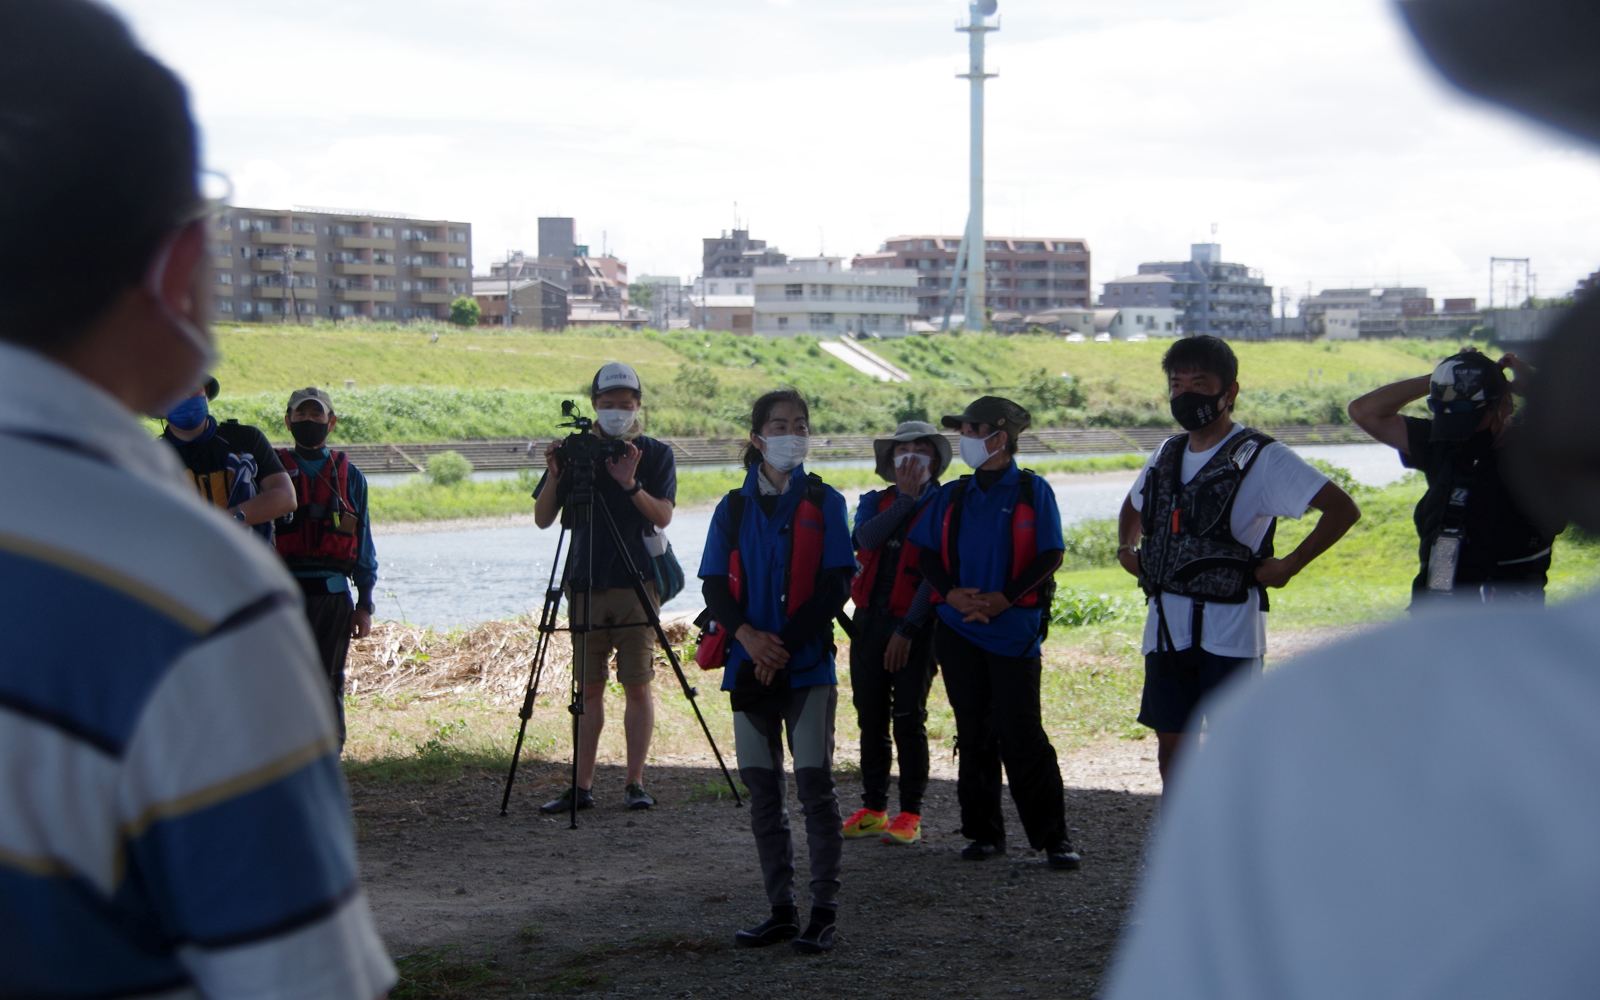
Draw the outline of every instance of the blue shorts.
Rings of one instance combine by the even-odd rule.
[[[1160,657],[1154,653],[1145,655],[1145,677],[1138,722],[1159,733],[1181,733],[1189,731],[1196,709],[1209,694],[1242,670],[1259,677],[1263,668],[1263,659],[1226,657],[1201,649],[1198,657],[1191,656],[1189,650],[1182,651],[1177,657]],[[1182,661],[1174,666],[1163,664],[1162,659]]]

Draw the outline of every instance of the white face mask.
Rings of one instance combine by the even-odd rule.
[[[210,370],[215,364],[217,358],[214,339],[209,333],[200,329],[191,318],[174,308],[167,300],[163,292],[164,278],[174,246],[184,230],[180,229],[168,237],[159,250],[143,284],[144,290],[153,300],[162,316],[188,343],[199,357],[194,370],[196,374]],[[160,406],[155,415],[163,415],[167,406]],[[180,397],[168,403],[180,402]]]
[[[904,467],[909,463],[916,466],[916,481],[919,486],[928,481],[931,476],[931,457],[920,453],[909,452],[899,456],[895,461],[896,467]]]
[[[618,409],[598,409],[596,416],[596,422],[603,432],[613,438],[620,437],[632,428],[638,416],[638,410]]]
[[[809,437],[794,435],[775,435],[761,438],[765,445],[764,452],[765,460],[779,472],[788,473],[803,462],[808,453]]]
[[[986,443],[1000,432],[996,431],[983,438],[978,438],[963,436],[959,439],[959,449],[961,460],[976,470],[992,457]]]

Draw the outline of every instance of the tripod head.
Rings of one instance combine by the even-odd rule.
[[[556,456],[562,464],[563,524],[569,528],[591,523],[594,500],[596,470],[608,459],[624,457],[627,449],[623,441],[602,439],[594,430],[594,419],[575,413],[576,403],[571,399],[562,401],[562,413],[566,420],[557,426],[576,428],[557,448]]]

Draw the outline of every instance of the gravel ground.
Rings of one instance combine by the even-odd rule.
[[[847,842],[838,947],[828,955],[804,958],[785,946],[757,951],[733,949],[732,932],[767,915],[746,812],[711,796],[721,779],[709,760],[675,759],[652,768],[647,778],[661,804],[654,811],[629,813],[620,806],[621,772],[604,766],[596,782],[599,807],[580,814],[580,829],[537,813],[537,804],[559,792],[567,779],[560,765],[535,762],[520,775],[509,818],[497,815],[501,775],[470,767],[458,778],[388,784],[359,778],[352,784],[366,890],[392,954],[420,956],[403,963],[414,982],[403,996],[604,995],[682,997],[787,997],[799,991],[829,997],[1090,997],[1095,995],[1126,913],[1159,794],[1152,741],[1112,740],[1063,756],[1070,826],[1085,863],[1079,872],[1055,872],[1025,848],[986,862],[962,862],[951,761],[938,761],[925,810],[923,843],[903,849],[868,841]],[[846,813],[856,807],[860,785],[846,772],[838,788]],[[1020,825],[1007,805],[1014,845],[1021,840]],[[803,906],[803,836],[797,842]]]

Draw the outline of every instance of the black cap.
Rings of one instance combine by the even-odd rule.
[[[1013,440],[1031,424],[1031,416],[1027,410],[1012,400],[996,396],[985,396],[971,402],[961,414],[943,416],[941,421],[944,427],[959,430],[962,423],[984,423],[1008,432]]]
[[[1464,352],[1446,359],[1438,365],[1431,376],[1428,406],[1433,416],[1430,439],[1437,441],[1462,441],[1470,437],[1477,429],[1487,408],[1509,391],[1509,384],[1498,364],[1483,354],[1476,352]]]

